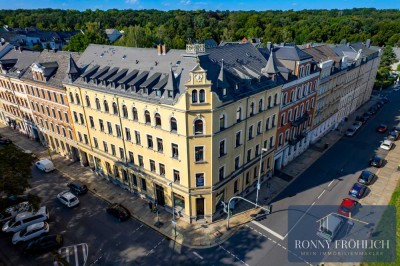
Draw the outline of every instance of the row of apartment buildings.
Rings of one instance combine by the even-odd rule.
[[[256,188],[258,177],[262,183],[299,155],[328,131],[338,127],[343,119],[369,99],[381,55],[380,50],[367,44],[300,46],[281,44],[258,48],[249,43],[235,44],[207,48],[198,44],[188,45],[186,50],[169,50],[161,44],[155,49],[91,45],[82,53],[20,51],[5,43],[0,48],[0,121],[38,141],[74,161],[78,161],[122,188],[154,201],[169,211],[175,206],[175,212],[190,222],[201,220],[216,220],[223,212],[222,204],[235,195],[245,196]]]

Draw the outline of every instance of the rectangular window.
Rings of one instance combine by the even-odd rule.
[[[249,128],[248,133],[248,138],[250,141],[253,137],[253,126],[252,124]]]
[[[202,187],[206,184],[205,183],[204,173],[197,173],[195,174],[196,182],[196,187]]]
[[[120,125],[116,125],[115,124],[116,128],[117,137],[121,138],[122,136],[121,129]]]
[[[58,114],[59,120],[62,120],[62,115],[60,110],[58,110]]]
[[[260,120],[257,125],[257,135],[261,134],[262,130],[262,124]]]
[[[78,132],[78,138],[81,143],[83,141],[82,136],[80,132]],[[53,126],[53,124],[50,125]]]
[[[137,187],[137,178],[135,174],[131,173],[130,175],[131,175],[132,182],[135,187]]]
[[[223,141],[220,141],[219,146],[219,156],[221,157],[225,155],[226,153],[226,151],[225,140],[221,140]]]
[[[176,144],[172,144],[172,157],[176,159],[177,159],[179,158],[178,145]]]
[[[246,184],[247,186],[250,182],[250,172],[247,172],[246,175]]]
[[[143,178],[141,178],[141,183],[142,191],[147,191],[147,189],[146,180]]]
[[[180,174],[178,170],[173,170],[174,182],[179,184],[180,182]]]
[[[64,104],[64,96],[62,95],[60,95],[60,99],[62,104]]]
[[[85,133],[84,136],[85,144],[86,144],[90,143],[88,141],[88,137]]]
[[[74,118],[75,123],[78,123],[78,116],[76,112],[75,111],[73,112]],[[48,111],[48,108],[47,109]]]
[[[104,140],[103,143],[103,147],[105,152],[108,152],[108,146],[106,142]]]
[[[95,127],[93,117],[91,116],[89,116],[90,126],[92,128],[94,128]]]
[[[238,170],[240,166],[240,156],[239,156],[235,158],[235,165],[234,168],[235,166],[235,170]]]
[[[65,119],[65,120],[68,124],[69,123],[69,119],[68,114],[67,112],[64,113]]]
[[[126,140],[131,141],[131,136],[130,129],[129,128],[125,128],[125,130]]]
[[[238,191],[238,181],[237,179],[234,183],[234,193],[237,193]]]
[[[159,138],[157,138],[157,151],[159,152],[163,152],[163,140]]]
[[[258,167],[257,165],[254,169],[253,176],[253,177],[255,180],[258,176]]]
[[[84,118],[82,113],[79,114],[80,118],[80,121],[83,126],[85,123]]]
[[[274,142],[273,144],[274,137],[272,136],[270,137],[270,141],[269,146],[270,144],[270,149],[273,148]]]
[[[204,160],[204,147],[202,146],[196,146],[195,149],[195,162],[203,162]]]
[[[98,148],[98,141],[96,137],[93,137],[93,140],[95,148]]]
[[[142,167],[144,167],[143,156],[139,155],[138,156],[139,166]]]
[[[258,143],[255,147],[255,157],[259,156],[260,149],[260,145]]]
[[[248,163],[251,159],[251,151],[253,150],[249,149],[247,152],[247,161]]]
[[[141,145],[140,132],[136,131],[135,130],[135,134],[136,144]]]
[[[235,147],[237,147],[241,145],[241,131],[240,131],[236,133],[235,142]]]
[[[133,152],[129,151],[128,154],[129,158],[129,162],[133,164],[134,164],[134,157]]]
[[[57,117],[56,118],[56,113],[54,108],[52,108],[52,113],[54,118],[56,119]]]
[[[270,117],[269,119],[269,116],[266,120],[265,130],[267,130],[265,131],[269,130]]]
[[[222,181],[224,179],[225,175],[225,167],[223,166],[219,168],[219,181]]]
[[[159,166],[160,175],[163,176],[165,176],[165,165],[160,163]]]
[[[111,144],[111,152],[114,157],[116,154],[115,145],[113,144]]]
[[[57,104],[58,103],[57,94],[56,92],[53,92],[54,100]]]
[[[149,160],[150,164],[150,170],[151,172],[155,172],[156,171],[155,162],[154,160]]]
[[[112,128],[112,124],[109,122],[107,122],[108,132],[110,134],[114,133],[113,132]]]
[[[99,119],[99,123],[100,131],[104,132],[104,127],[103,120],[101,119]]]
[[[120,147],[119,150],[120,154],[120,158],[123,159],[125,158],[124,149]]]
[[[148,147],[149,149],[153,149],[153,141],[152,136],[148,135],[147,136],[147,141]]]

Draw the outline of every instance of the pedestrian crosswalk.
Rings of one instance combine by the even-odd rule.
[[[78,244],[65,247],[63,247],[59,249],[59,253],[62,257],[66,259],[68,263],[72,266],[85,266],[88,256],[88,245],[85,243],[82,243]]]

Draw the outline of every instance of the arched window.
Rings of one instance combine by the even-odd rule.
[[[309,108],[309,101],[307,101],[306,104],[306,109],[308,112]]]
[[[203,89],[199,91],[199,102],[201,103],[205,102],[205,92]]]
[[[198,99],[197,90],[193,90],[192,93],[192,103],[197,103]]]
[[[85,99],[86,97],[86,103],[87,107],[90,107],[91,106],[90,101],[90,99],[88,95],[86,95]]]
[[[295,121],[298,117],[298,107],[296,107],[294,113],[294,119]]]
[[[113,109],[113,113],[114,115],[118,115],[118,108],[116,103],[114,101],[112,105]]]
[[[305,85],[304,84],[302,88],[303,90],[303,97],[305,97],[307,93],[307,89]]]
[[[100,102],[98,98],[96,98],[95,103],[96,101],[96,106],[97,110],[100,110],[101,109]]]
[[[70,102],[73,103],[74,103],[74,100],[72,92],[69,93]]]
[[[312,98],[311,101],[311,108],[314,108],[314,98]]]
[[[268,108],[270,108],[272,103],[272,98],[270,95],[268,98]]]
[[[124,105],[122,106],[123,116],[124,118],[128,118],[128,111],[126,105]]]
[[[76,103],[79,104],[80,104],[80,99],[78,94],[77,92],[75,96],[76,98]]]
[[[236,118],[237,122],[242,120],[241,109],[241,108],[240,106],[237,110],[236,114]]]
[[[260,99],[259,102],[259,112],[262,112],[263,110],[263,99]]]
[[[287,93],[285,92],[283,96],[283,105],[285,105],[287,100]]]
[[[280,123],[281,121],[280,125],[283,126],[285,123],[285,114],[284,112],[281,116],[281,120]]]
[[[277,105],[278,103],[278,94],[275,94],[274,99],[274,105]]]
[[[250,116],[253,116],[254,114],[254,103],[253,101],[250,105]]]
[[[150,124],[151,122],[150,112],[147,110],[145,112],[145,122],[146,124]]]
[[[105,99],[103,103],[104,107],[104,111],[106,112],[109,112],[109,108],[108,104],[106,100]]]
[[[293,102],[294,102],[295,95],[295,91],[293,91],[295,90],[291,91],[291,96],[290,101]]]
[[[203,121],[201,119],[197,119],[194,124],[194,131],[195,135],[198,135],[203,134]]]
[[[177,131],[177,122],[175,118],[173,116],[170,120],[170,123],[171,131]]]
[[[301,97],[301,89],[299,86],[297,89],[297,99],[300,99]]]
[[[304,112],[303,108],[304,110],[304,105],[303,103],[300,107],[300,115],[303,115],[303,110]]]
[[[156,113],[155,116],[155,122],[156,126],[162,127],[161,126],[161,117],[159,113]]]
[[[138,119],[138,115],[137,110],[134,106],[132,109],[132,119],[135,121],[139,120]]]
[[[226,122],[226,118],[224,114],[221,114],[220,119],[219,117],[219,122],[220,130],[222,130],[226,128],[225,124]]]

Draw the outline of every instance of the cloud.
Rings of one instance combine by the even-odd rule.
[[[136,4],[140,1],[136,0],[125,0],[125,3],[130,4]]]
[[[181,0],[180,3],[180,4],[187,5],[188,5],[192,2],[189,0]]]

